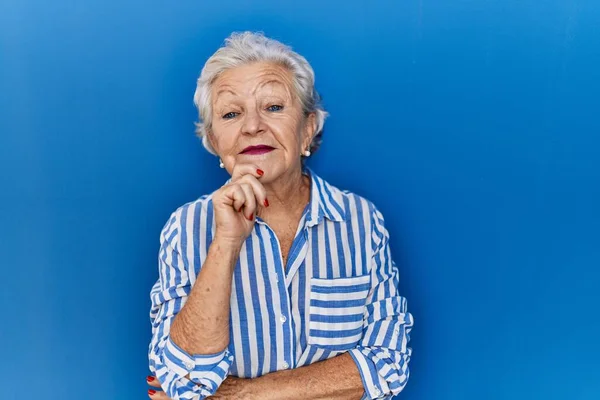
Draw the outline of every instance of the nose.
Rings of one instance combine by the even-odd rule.
[[[254,109],[249,109],[245,111],[244,120],[242,126],[242,133],[246,134],[253,135],[260,133],[262,133],[265,129],[260,113],[259,114],[258,110]]]

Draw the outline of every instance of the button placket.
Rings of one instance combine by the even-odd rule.
[[[293,251],[290,252],[287,264],[284,266],[281,249],[281,245],[274,231],[265,223],[265,227],[270,233],[270,239],[271,245],[274,251],[274,257],[280,259],[280,265],[286,270],[279,269],[269,276],[276,284],[275,286],[280,291],[278,292],[288,294],[281,296],[282,303],[281,306],[281,314],[279,318],[282,325],[288,321],[286,315],[291,315],[291,308],[289,295],[287,286],[286,285],[286,275],[289,271],[285,268],[290,265],[290,260],[296,258],[299,248],[296,237],[292,246]],[[284,358],[288,360],[283,362],[280,366],[284,369],[290,368],[288,361],[294,363],[293,357],[295,344],[294,335],[292,331],[292,324],[288,322],[287,326],[282,327],[284,338],[289,340],[289,348],[284,351]],[[283,282],[279,278],[280,274],[284,277]]]

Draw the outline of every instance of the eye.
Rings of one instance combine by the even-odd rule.
[[[225,114],[221,117],[224,119],[231,119],[235,117],[239,113],[233,112],[229,112]]]
[[[279,105],[272,105],[266,108],[268,109],[266,110],[270,111],[275,112],[283,110],[283,106]]]

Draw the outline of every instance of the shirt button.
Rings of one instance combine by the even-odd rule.
[[[189,371],[193,370],[194,366],[192,363],[185,363],[185,367],[189,370],[191,370]]]
[[[279,283],[279,278],[276,274],[275,276],[275,282],[278,283]]]
[[[286,316],[282,315],[280,318],[281,323],[285,323],[287,319]]]
[[[285,369],[289,368],[289,364],[286,362],[285,361],[282,365],[283,368]]]
[[[374,388],[374,393],[376,396],[380,396],[381,395],[381,391],[377,388]]]

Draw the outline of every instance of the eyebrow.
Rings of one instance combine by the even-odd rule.
[[[293,97],[293,95],[290,91],[288,87],[285,83],[278,79],[273,78],[266,81],[262,83],[257,86],[256,90],[258,90],[269,84],[274,84],[283,87],[286,93],[289,97]],[[221,94],[226,93],[230,93],[235,96],[239,95],[229,86],[224,86],[218,90],[215,95],[215,103],[219,100]]]

